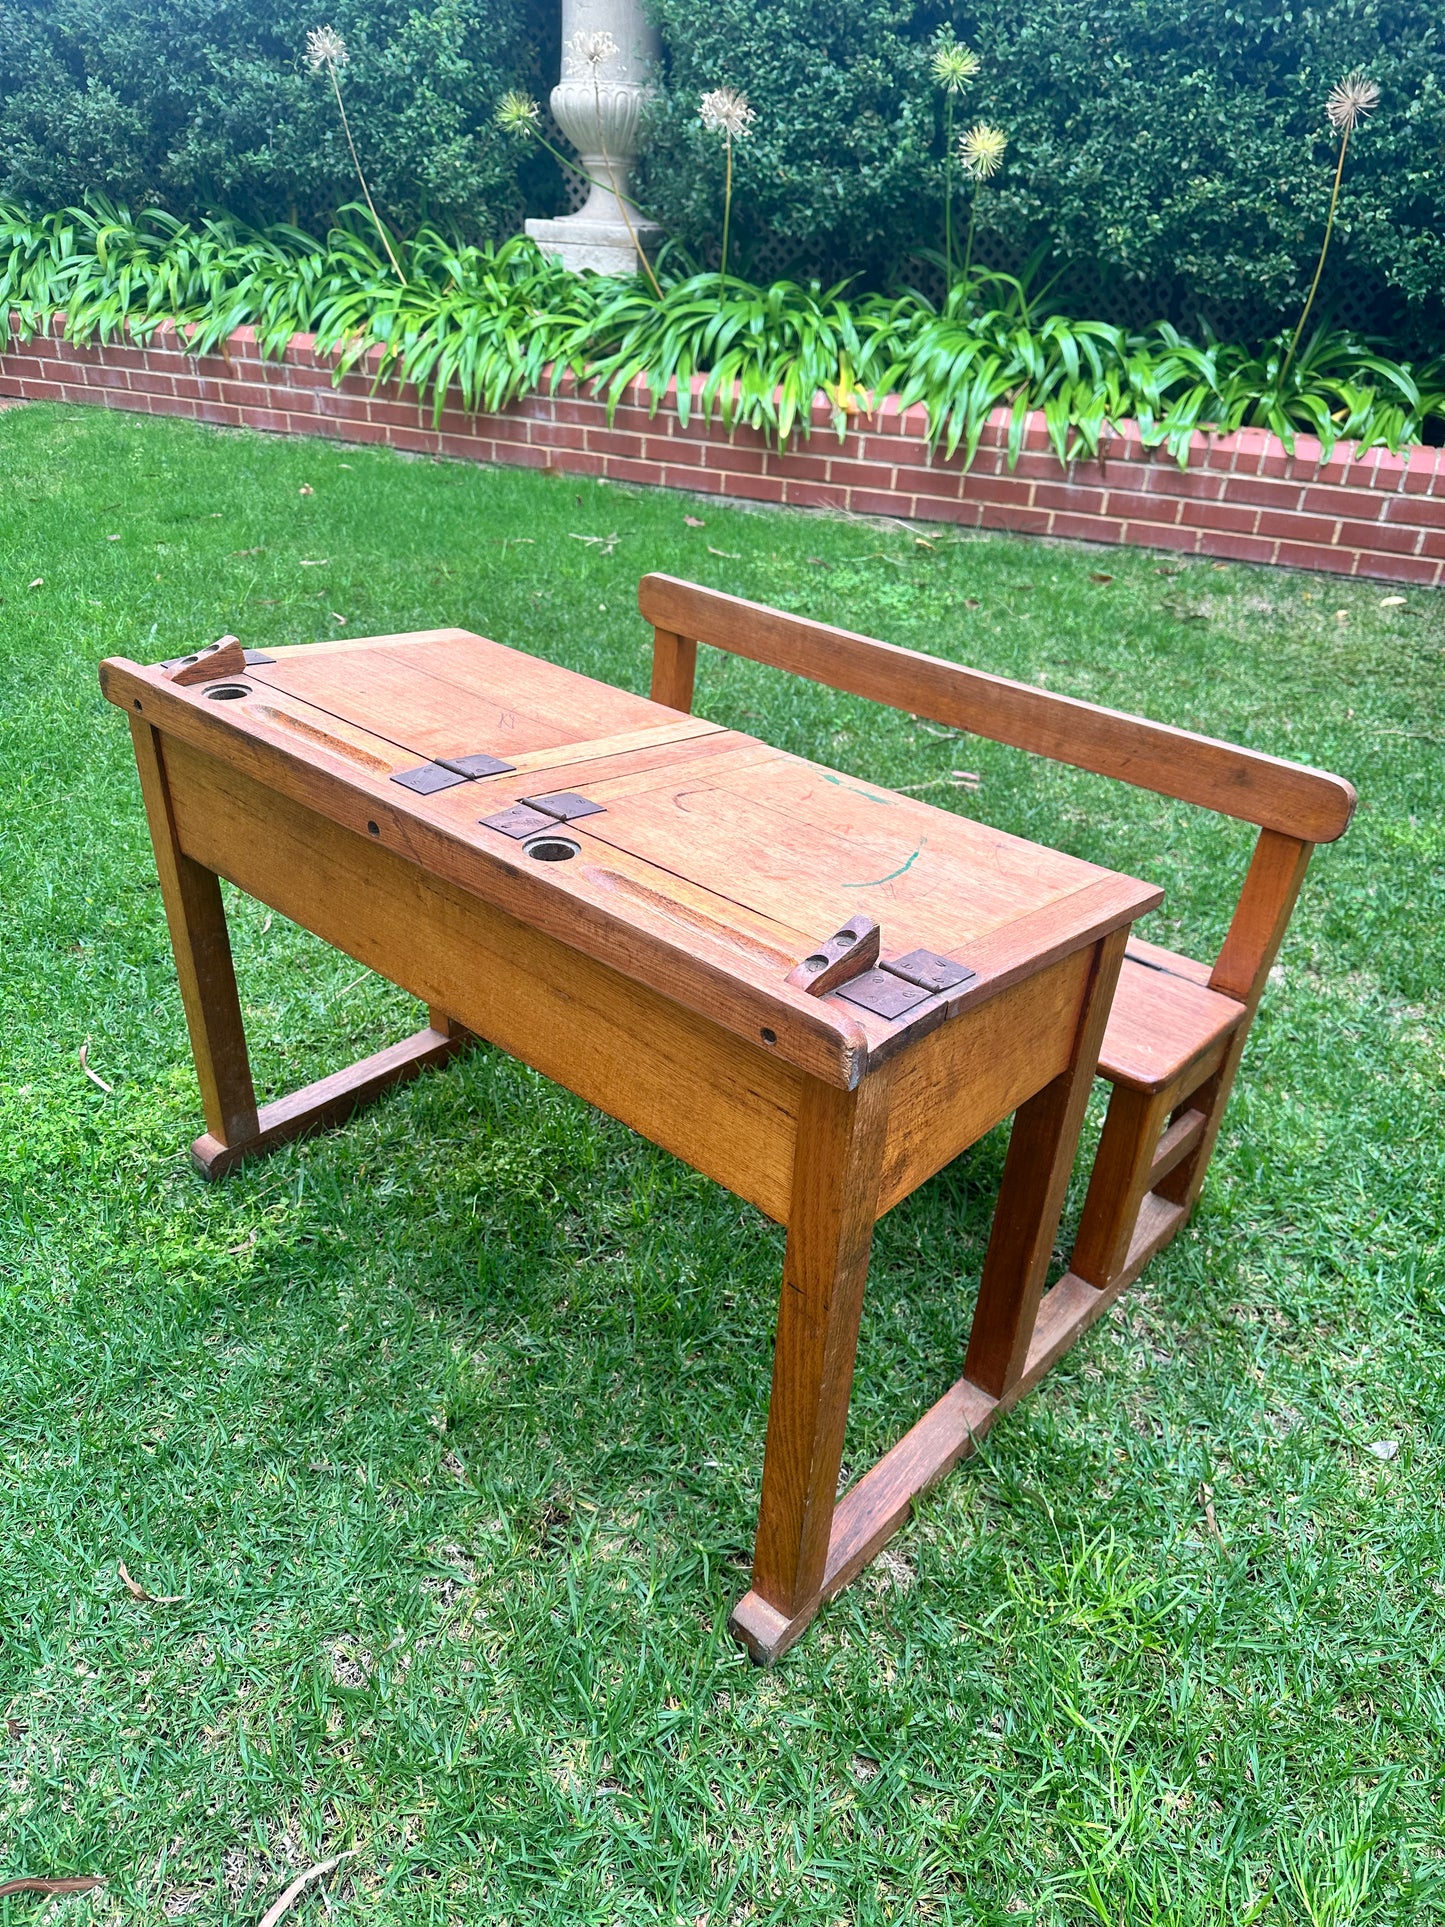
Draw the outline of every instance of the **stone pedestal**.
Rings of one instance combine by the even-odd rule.
[[[525,230],[545,252],[556,256],[571,270],[624,275],[636,272],[640,263],[615,193],[630,193],[632,163],[636,156],[648,74],[659,53],[658,34],[637,0],[563,0],[563,74],[550,99],[552,112],[592,182],[587,201],[576,213],[551,220],[528,219]],[[651,253],[661,240],[661,229],[628,206],[627,213],[639,243]],[[594,65],[586,56],[594,36],[609,36],[617,50]]]

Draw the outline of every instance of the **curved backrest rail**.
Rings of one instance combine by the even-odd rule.
[[[641,614],[658,632],[660,665],[664,636],[675,643],[653,696],[683,710],[691,707],[692,644],[699,642],[1030,752],[1237,818],[1310,844],[1334,841],[1348,826],[1357,798],[1352,784],[1329,773],[1013,681],[663,575],[650,573],[638,585]]]

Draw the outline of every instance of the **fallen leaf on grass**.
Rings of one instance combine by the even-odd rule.
[[[694,516],[690,514],[685,514],[683,518],[685,526],[693,528],[701,528],[706,526],[705,520]]]
[[[98,1088],[107,1095],[113,1094],[113,1086],[105,1080],[89,1065],[88,1056],[90,1041],[88,1037],[80,1048],[79,1055],[80,1066],[85,1076]]]
[[[44,586],[44,577],[39,577],[32,580],[28,585],[31,590]]]
[[[132,1578],[123,1561],[118,1563],[118,1572],[129,1593],[140,1602],[162,1605],[183,1602],[184,1595],[152,1595]]]
[[[301,558],[299,565],[303,567],[320,566],[329,566],[329,558],[313,559]]]
[[[1201,1481],[1199,1489],[1199,1498],[1204,1514],[1207,1531],[1221,1546],[1225,1543],[1214,1511],[1212,1488]]]
[[[1334,618],[1337,623],[1344,624],[1348,622],[1349,618],[1349,612],[1344,609],[1340,609],[1335,612]]]
[[[897,786],[899,794],[916,794],[941,787],[961,788],[974,793],[981,787],[981,777],[972,772],[954,771],[947,776],[936,778],[916,784]]]
[[[299,494],[304,497],[314,495],[314,489],[309,485],[301,485],[299,489]]]
[[[610,555],[620,540],[620,535],[615,533],[605,536],[569,532],[569,538],[580,541],[591,546],[600,546],[603,556]]]
[[[1406,596],[1389,596],[1380,600],[1379,607],[1387,608],[1404,606],[1407,600]]]
[[[347,620],[344,615],[334,611],[330,611],[331,619],[344,626]]]
[[[0,1883],[0,1897],[23,1893],[35,1893],[54,1896],[89,1891],[104,1884],[103,1877],[81,1877],[47,1878],[20,1877]]]
[[[708,553],[721,558],[733,560],[741,559],[741,553],[725,552],[708,544]]]
[[[1093,582],[1101,584],[1106,584],[1111,582],[1115,579],[1112,574],[1100,571],[1094,571],[1090,573],[1089,579]]]
[[[1399,1442],[1394,1439],[1383,1439],[1372,1442],[1368,1447],[1369,1452],[1384,1462],[1392,1462],[1399,1454]]]
[[[17,1741],[25,1736],[29,1729],[27,1723],[15,1717],[9,1717],[6,1722],[8,1737],[13,1741]]]
[[[284,1917],[307,1887],[332,1872],[344,1860],[352,1856],[357,1850],[352,1849],[307,1869],[295,1878],[262,1917],[257,1927],[274,1927]]]
[[[971,609],[978,609],[981,605],[979,599],[970,597],[965,599],[965,607]]]

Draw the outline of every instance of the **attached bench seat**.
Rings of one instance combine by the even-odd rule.
[[[1195,1084],[1211,1072],[1222,1056],[1226,1040],[1246,1018],[1245,1005],[1208,988],[1209,966],[1134,938],[1128,944],[1101,1051],[1098,1073],[1111,1082],[1152,1096],[1176,1084],[1186,1072],[1199,1068]]]

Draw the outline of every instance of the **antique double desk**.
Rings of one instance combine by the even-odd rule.
[[[954,1464],[1056,1355],[1038,1308],[1099,1046],[1131,921],[1160,902],[1160,891],[468,633],[449,629],[245,653],[232,638],[178,664],[104,663],[104,694],[129,716],[205,1111],[194,1157],[208,1176],[325,1123],[479,1036],[514,1054],[729,1188],[788,1228],[752,1583],[730,1623],[758,1659],[776,1658],[905,1520],[912,1498]],[[835,1498],[873,1223],[1010,1113],[1015,1118],[962,1377],[872,1470]],[[223,877],[425,1001],[432,1021],[418,1034],[277,1103],[256,1106],[218,879]],[[663,650],[654,693],[666,694],[678,657]]]

